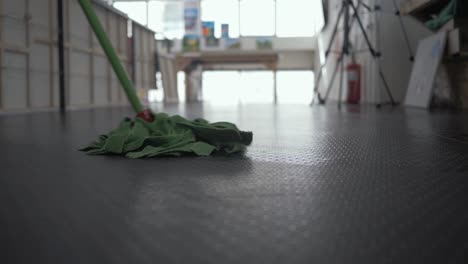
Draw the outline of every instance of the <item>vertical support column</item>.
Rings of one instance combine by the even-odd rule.
[[[123,49],[124,51],[125,57],[126,55],[128,61],[130,61],[130,58],[128,58],[128,42],[129,44],[128,37],[128,21],[125,28],[125,45],[122,44],[121,31],[121,24],[120,17],[116,20],[117,32],[117,53],[120,55]],[[117,100],[119,104],[121,103],[122,99],[122,89],[118,89],[117,96]],[[109,74],[109,78],[112,78],[111,71],[110,63],[108,64]],[[112,91],[110,91],[109,97],[109,101],[113,103],[112,98]],[[123,62],[125,63],[124,69],[125,68],[128,72],[128,63]],[[112,89],[112,87],[109,88]]]
[[[351,0],[347,0],[345,1],[344,14],[344,30],[342,55],[341,66],[340,80],[338,98],[338,108],[341,109],[342,98],[343,84],[343,80],[345,72],[346,59],[350,54],[350,35],[351,31],[350,22]]]
[[[90,27],[88,27],[88,36],[89,40],[88,45],[89,54],[88,52],[89,62],[89,66],[90,66],[88,71],[89,77],[90,92],[89,96],[90,104],[93,105],[95,104],[95,98],[94,94],[95,90],[94,83],[94,68],[95,54],[93,36],[94,33]]]
[[[53,16],[52,16],[54,9],[53,0],[48,0],[49,9],[48,18],[49,18],[48,23],[48,36],[49,42],[48,40],[49,54],[49,81],[50,85],[49,94],[49,107],[53,107],[54,105],[55,98],[54,94],[55,90],[55,78],[54,71],[55,67],[54,58],[55,58],[54,53],[54,43],[53,20]]]
[[[57,0],[57,19],[58,41],[58,49],[59,69],[58,67],[59,73],[59,106],[61,114],[65,113],[66,108],[65,85],[65,65],[64,42],[64,27],[63,4],[63,0]]]
[[[274,104],[277,104],[278,100],[277,85],[277,70],[275,69],[273,70],[274,86]]]
[[[25,26],[25,47],[29,52],[26,53],[26,74],[25,72],[26,78],[26,106],[27,108],[31,108],[31,80],[30,82],[31,76],[31,68],[30,61],[31,63],[30,41],[30,32],[31,16],[29,12],[30,6],[30,0],[25,0],[24,20]]]
[[[3,67],[3,48],[0,44],[0,111],[3,107],[3,71],[1,70]],[[4,41],[3,40],[3,20],[4,19],[0,18],[0,42]],[[0,0],[0,14],[3,14],[3,0]]]
[[[111,104],[112,102],[112,90],[111,84],[112,82],[111,77],[111,73],[110,68],[108,63],[106,63],[106,78],[107,88],[106,86],[107,94],[107,104]],[[112,14],[107,10],[105,10],[106,16],[106,27],[108,32],[110,32],[111,28],[110,23],[110,18]],[[117,30],[116,35],[117,37],[119,33],[117,25],[116,24]],[[120,51],[120,47],[117,47],[117,53],[121,52]],[[116,30],[116,28],[113,29]],[[120,97],[119,100],[120,102]]]
[[[380,74],[378,69],[382,69],[381,59],[376,60],[369,56],[371,62],[374,63],[375,67],[370,67],[372,68],[367,70],[371,73],[367,75],[373,76],[373,80],[370,81],[375,89],[369,89],[369,81],[366,81],[363,88],[361,89],[365,91],[364,97],[365,96],[364,100],[371,101],[380,102],[383,100],[383,96],[382,91],[386,87],[382,87],[382,82],[380,77],[379,79],[379,74]],[[383,14],[382,10],[378,10],[374,16],[371,16],[372,21],[375,26],[374,27],[375,30],[371,31],[374,33],[372,37],[374,42],[376,46],[376,50],[380,52],[382,50],[381,39],[381,29],[379,21]],[[381,9],[382,5],[381,0],[377,0],[377,4]],[[373,91],[372,98],[368,95],[369,91]],[[409,52],[412,54],[410,59],[414,59],[413,55],[414,55],[412,51]]]
[[[63,0],[65,4],[64,5],[64,32],[65,40],[64,44],[65,56],[65,78],[66,82],[65,89],[65,93],[66,97],[65,102],[66,105],[70,105],[72,100],[70,91],[71,87],[71,59],[72,49],[73,51],[72,44],[71,22],[70,19],[71,1],[77,1],[75,0]]]
[[[191,83],[192,73],[192,65],[187,66],[184,71],[185,75],[185,103],[189,103],[192,100],[191,95],[193,94],[192,81]],[[176,82],[178,82],[178,74],[176,71]]]
[[[131,48],[130,52],[131,56],[131,77],[134,84],[136,83],[136,44],[136,35],[135,33],[136,29],[135,22],[134,24],[132,20],[131,23],[131,27],[132,31],[131,40]]]
[[[277,104],[278,100],[277,80],[277,74],[278,62],[273,62],[269,65],[267,65],[267,68],[271,69],[273,73],[273,79],[274,83],[273,84],[273,100],[274,104]]]
[[[145,37],[145,31],[142,27],[138,30],[139,34],[137,37],[138,37],[140,42],[140,46],[138,47],[140,51],[139,53],[139,57],[137,57],[137,63],[139,64],[140,72],[140,87],[138,87],[138,84],[135,79],[135,84],[138,96],[140,95],[139,90],[145,88],[144,85],[145,80],[144,69],[144,62],[143,64],[145,53],[144,47]]]

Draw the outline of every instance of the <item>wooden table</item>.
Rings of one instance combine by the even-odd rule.
[[[265,65],[266,68],[274,71],[277,69],[278,57],[279,57],[277,52],[265,51],[229,51],[217,52],[213,52],[191,53],[183,53],[176,55],[176,61],[177,69],[185,71],[190,66],[194,64],[201,64],[206,67],[207,66],[234,64],[240,65],[244,64],[256,64]]]
[[[264,65],[266,69],[274,71],[274,102],[276,103],[277,100],[276,73],[278,65],[279,56],[277,52],[269,51],[211,51],[213,52],[189,53],[180,53],[175,56],[175,62],[177,71],[184,71],[186,75],[186,90],[187,100],[190,101],[189,95],[191,94],[192,89],[189,76],[196,65],[201,65],[206,70],[218,65],[245,65],[249,64],[260,65]],[[244,68],[239,67],[239,71]]]

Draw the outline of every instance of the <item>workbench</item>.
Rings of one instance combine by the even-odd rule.
[[[276,73],[278,66],[279,56],[278,52],[272,51],[210,51],[212,52],[190,53],[179,53],[174,56],[176,72],[180,71],[184,71],[186,75],[186,94],[192,95],[191,75],[196,66],[201,65],[204,70],[212,70],[221,65],[231,65],[230,70],[234,64],[235,69],[244,70],[246,65],[258,65],[265,68],[265,69],[273,71],[274,77],[274,101],[277,102],[277,96]],[[186,100],[191,102],[191,98],[187,96]]]

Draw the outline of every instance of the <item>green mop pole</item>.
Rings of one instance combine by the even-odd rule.
[[[82,8],[96,36],[120,82],[132,107],[139,117],[149,122],[153,121],[153,115],[149,110],[145,110],[142,105],[136,93],[132,83],[120,61],[120,60],[112,45],[97,16],[90,1],[91,0],[79,0],[80,5]]]

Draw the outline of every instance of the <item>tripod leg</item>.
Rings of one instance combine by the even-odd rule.
[[[349,1],[351,7],[352,7],[360,28],[365,39],[368,47],[374,59],[378,65],[379,73],[381,79],[384,84],[385,89],[391,101],[392,106],[393,105],[397,105],[392,94],[384,75],[381,65],[380,65],[378,57],[380,57],[380,54],[376,52],[372,45],[365,29],[361,20],[358,15],[357,10],[352,1]]]
[[[356,19],[363,34],[367,45],[370,51],[375,58],[375,56],[379,56],[381,55],[377,53],[373,47],[369,38],[367,34],[361,19],[360,18],[358,14],[358,11],[356,7],[353,2],[348,0],[349,2],[349,4],[353,10],[354,14],[354,16]]]
[[[326,60],[325,63],[321,65],[320,69],[319,70],[318,75],[315,81],[314,85],[314,89],[312,101],[310,105],[314,105],[315,103],[315,99],[317,96],[319,87],[318,89],[318,87],[320,83],[322,76],[323,69],[326,65]]]
[[[314,91],[312,100],[311,105],[314,105],[317,94],[320,98],[320,96],[318,93],[319,86],[323,73],[323,69],[325,68],[328,61],[329,56],[331,48],[336,37],[336,36],[340,22],[343,16],[344,9],[343,5],[339,13],[334,29],[325,53],[325,60],[323,64],[321,66],[318,73],[314,86]]]
[[[338,31],[338,29],[341,19],[342,19],[345,8],[344,5],[343,5],[340,10],[339,13],[337,20],[334,27],[333,33],[332,33],[330,41],[325,54],[327,58],[329,54],[335,38]]]
[[[341,60],[341,65],[340,82],[339,90],[338,103],[338,109],[341,110],[342,100],[342,98],[343,82],[345,70],[344,67],[344,55],[343,58]]]
[[[394,99],[387,82],[385,77],[383,73],[383,71],[379,63],[379,72],[380,78],[381,78],[384,85],[384,87],[390,99],[391,104],[393,105],[397,105],[397,104]]]
[[[330,82],[328,87],[324,98],[320,98],[319,96],[320,102],[321,104],[325,104],[328,99],[330,93],[334,83],[338,69],[339,68],[344,57],[344,53],[341,53],[339,58],[338,60],[335,68]]]
[[[410,61],[414,61],[414,53],[411,46],[407,30],[406,30],[400,10],[395,0],[393,0],[393,3],[396,10],[396,15],[398,16],[400,25],[402,29],[403,34],[407,45],[410,57]]]
[[[356,19],[357,13],[355,13],[351,18],[351,20],[349,24],[349,28],[352,28]],[[361,2],[363,1],[359,1],[357,5],[356,10],[360,10],[358,9],[362,6],[366,7],[368,5],[364,6],[365,4]]]

